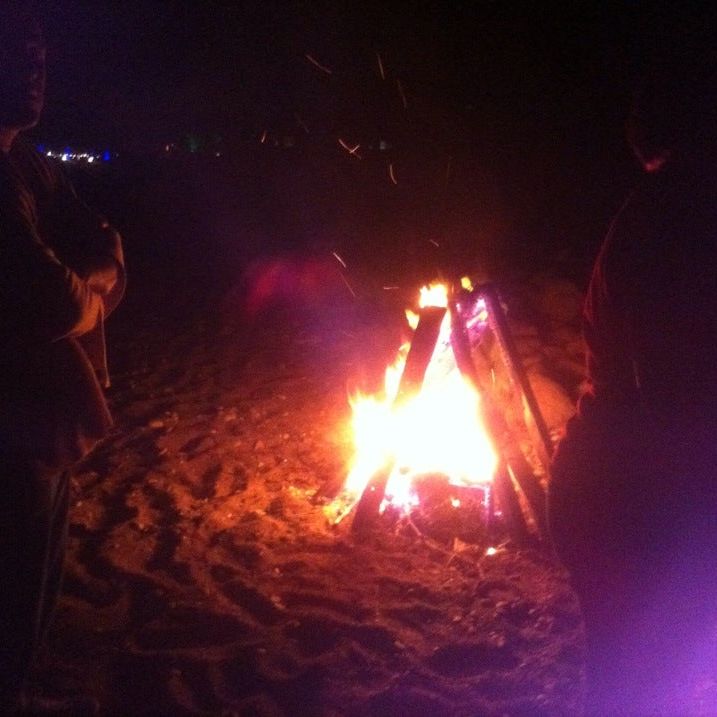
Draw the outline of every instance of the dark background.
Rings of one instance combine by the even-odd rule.
[[[181,169],[187,196],[202,196],[188,223],[213,239],[213,251],[221,255],[228,250],[227,227],[252,213],[263,230],[245,239],[246,254],[256,255],[289,245],[319,252],[339,250],[360,261],[372,257],[390,280],[394,268],[408,263],[468,270],[483,262],[492,267],[556,261],[581,284],[611,216],[639,174],[623,136],[632,87],[651,56],[669,39],[673,25],[692,9],[667,11],[639,2],[612,9],[603,3],[448,2],[443,3],[313,2],[85,2],[66,0],[43,7],[49,48],[48,108],[35,136],[49,143],[103,149],[133,158],[134,208],[115,202],[115,222],[130,224],[157,188],[151,178],[167,144],[196,152],[191,170]],[[442,245],[443,259],[423,254],[430,239]],[[340,138],[350,146],[361,145],[359,161],[339,145]],[[179,195],[166,201],[169,223],[172,205],[183,204]],[[222,169],[206,166],[219,152]],[[237,219],[227,216],[227,206],[236,207]]]
[[[620,120],[630,76],[644,35],[655,22],[656,13],[629,3],[619,11],[602,9],[602,3],[565,4],[482,2],[413,3],[329,2],[294,3],[162,2],[90,3],[70,0],[47,5],[45,24],[51,50],[50,110],[45,124],[58,132],[77,134],[79,140],[144,144],[195,128],[239,136],[259,133],[267,127],[290,130],[297,112],[312,131],[328,133],[340,128],[371,131],[381,124],[389,110],[378,72],[376,53],[381,53],[387,77],[401,80],[408,96],[437,124],[461,121],[463,139],[493,130],[496,123],[506,126],[516,143],[546,138],[553,131],[577,135],[586,124],[603,139],[612,119]],[[331,77],[316,70],[304,59],[307,52],[333,71]]]

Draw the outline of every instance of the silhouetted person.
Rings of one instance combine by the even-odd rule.
[[[717,558],[717,66],[715,51],[707,41],[687,52],[688,38],[671,38],[678,56],[655,66],[637,98],[629,124],[629,139],[645,171],[643,180],[614,219],[594,268],[584,312],[590,386],[556,454],[550,491],[550,520],[556,546],[570,572],[584,612],[587,646],[587,712],[594,715],[715,713]]]
[[[38,23],[14,3],[0,4],[0,713],[23,707],[30,710],[51,707],[48,703],[28,702],[23,692],[33,656],[44,636],[59,590],[68,521],[68,469],[106,433],[111,421],[100,384],[107,381],[104,347],[103,320],[120,300],[125,285],[120,236],[80,201],[58,168],[39,154],[19,134],[37,123],[42,109],[45,83],[45,47]]]

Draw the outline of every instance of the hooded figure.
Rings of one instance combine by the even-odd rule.
[[[713,684],[716,674],[717,522],[717,61],[714,42],[688,34],[664,39],[674,54],[656,63],[638,91],[628,126],[628,136],[645,174],[612,223],[593,270],[584,311],[584,329],[590,390],[584,395],[555,456],[549,493],[550,524],[555,546],[569,571],[582,605],[586,631],[587,705],[588,714],[691,714],[700,706],[699,684]]]
[[[45,82],[45,46],[38,23],[14,3],[0,6],[0,711],[5,712],[22,705],[24,684],[34,652],[43,638],[59,589],[68,520],[68,469],[106,433],[112,422],[101,388],[108,385],[104,338],[104,321],[123,296],[125,277],[120,236],[103,219],[82,203],[58,167],[36,152],[20,133],[37,124],[43,105]]]

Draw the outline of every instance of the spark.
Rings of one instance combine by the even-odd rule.
[[[339,138],[338,141],[339,143],[349,154],[361,159],[361,157],[358,153],[359,147],[360,149],[360,144],[356,144],[353,148],[348,145],[343,139]]]
[[[355,299],[357,296],[355,292],[344,275],[340,274],[341,277],[348,290]]]
[[[496,547],[491,546],[486,549],[485,555],[488,556],[493,556],[497,554],[498,550]]]
[[[382,287],[384,291],[391,291],[398,290],[401,288],[398,286],[385,286],[383,287]]]
[[[440,248],[440,244],[436,241],[432,239],[427,240],[433,245],[438,248]]]
[[[327,67],[323,65],[311,55],[307,53],[305,57],[308,61],[320,70],[328,75],[332,75],[332,70]]]
[[[310,134],[308,127],[301,117],[300,117],[298,113],[294,113],[295,118],[297,122],[302,128],[305,132],[306,134]]]
[[[396,185],[398,184],[395,174],[394,170],[393,163],[390,163],[388,168],[389,170],[389,176],[393,184]]]
[[[385,80],[385,73],[383,64],[382,59],[380,53],[376,53],[378,64],[378,66],[380,74],[382,80]]]
[[[266,139],[267,139],[268,131],[265,129],[261,135],[259,140],[261,144],[265,143]]]
[[[407,109],[408,105],[407,100],[402,83],[401,83],[400,79],[397,79],[397,87],[404,109]]]
[[[332,254],[341,265],[345,268],[347,268],[347,264],[337,252],[332,252]]]

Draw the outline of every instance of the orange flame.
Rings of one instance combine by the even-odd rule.
[[[431,284],[420,289],[419,298],[419,308],[434,307],[448,307],[448,287],[444,284],[438,284]]]
[[[342,493],[326,511],[333,522],[339,522],[358,501],[372,477],[380,470],[390,470],[383,507],[390,505],[405,513],[419,502],[414,489],[415,479],[421,475],[438,474],[445,475],[451,484],[465,486],[484,486],[492,481],[497,462],[496,454],[480,418],[480,396],[460,373],[451,347],[450,336],[450,316],[447,311],[440,328],[439,337],[420,392],[406,401],[395,402],[410,343],[402,345],[393,364],[387,368],[383,394],[378,396],[356,395],[350,399],[353,411],[352,426],[355,452]],[[448,288],[441,284],[433,284],[420,290],[419,307],[448,305]],[[418,321],[418,314],[407,312],[410,323],[412,315]]]

